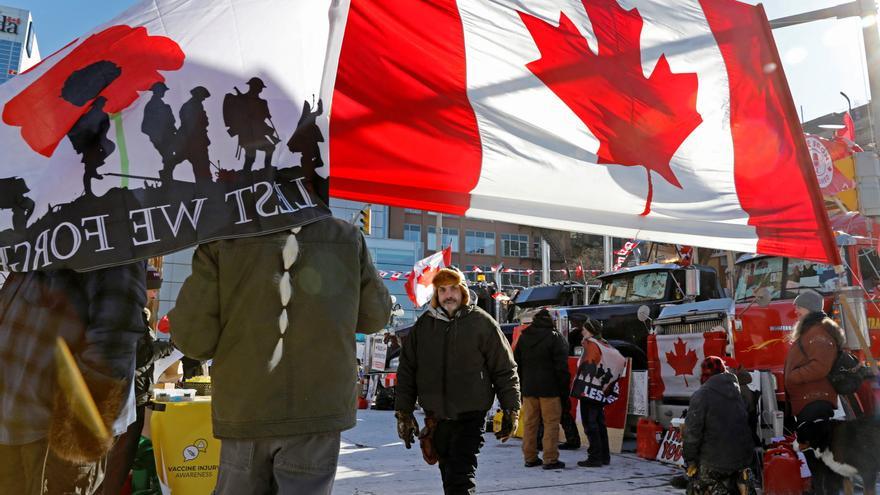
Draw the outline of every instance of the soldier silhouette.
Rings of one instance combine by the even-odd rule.
[[[312,111],[309,101],[304,102],[303,110],[296,129],[287,144],[290,151],[294,153],[301,153],[301,165],[304,175],[312,184],[317,194],[326,204],[329,200],[329,184],[327,180],[316,173],[317,169],[324,166],[318,143],[325,141],[322,133],[316,122],[317,117],[323,113],[322,101],[318,99],[316,111]]]
[[[247,172],[251,171],[256,158],[257,151],[262,151],[264,155],[264,168],[270,168],[273,153],[280,140],[272,122],[267,100],[258,97],[266,86],[260,78],[254,77],[247,81],[250,90],[243,94],[235,87],[236,94],[228,93],[224,99],[224,121],[230,136],[237,136],[239,148],[244,150],[245,158],[243,169]]]
[[[176,121],[171,106],[162,99],[169,88],[162,82],[157,82],[150,89],[153,95],[145,107],[141,131],[148,136],[151,142],[162,158],[163,168],[159,176],[170,179],[173,168],[176,163],[175,153],[177,144],[177,134]]]
[[[180,125],[178,132],[178,141],[179,145],[176,151],[176,164],[167,170],[163,170],[164,178],[170,181],[175,166],[187,159],[191,163],[196,183],[212,182],[208,149],[210,144],[208,136],[208,117],[203,104],[204,100],[210,96],[209,90],[201,86],[197,86],[190,91],[192,97],[184,103],[179,111]]]
[[[93,102],[88,112],[80,117],[67,134],[68,138],[76,152],[82,156],[82,163],[86,166],[83,178],[84,193],[89,196],[94,196],[91,186],[91,180],[96,179],[100,180],[104,178],[96,170],[104,164],[106,159],[116,148],[115,144],[106,137],[110,127],[109,115],[103,110],[107,99],[99,95]]]
[[[610,366],[604,373],[601,378],[601,385],[603,389],[613,378],[613,374],[610,368]]]
[[[24,179],[17,177],[0,179],[0,209],[10,209],[13,213],[12,221],[13,229],[20,232],[24,231],[27,226],[27,222],[35,209],[35,202],[25,195],[30,191]]]
[[[103,109],[107,99],[98,95],[121,74],[121,68],[109,61],[99,61],[71,73],[65,81],[60,95],[68,102],[81,108],[91,103],[89,110],[78,119],[66,134],[76,152],[82,156],[82,162],[85,166],[83,181],[85,195],[93,196],[90,180],[103,178],[96,170],[105,163],[105,159],[115,150],[115,144],[106,137],[110,126],[109,117]]]

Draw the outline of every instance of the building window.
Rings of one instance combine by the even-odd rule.
[[[490,232],[474,231],[468,230],[466,233],[465,249],[467,254],[477,254],[490,255],[494,256],[496,252],[495,245],[495,232]]]
[[[415,262],[415,258],[412,250],[403,250],[383,248],[376,248],[374,251],[375,255],[374,259],[375,265],[395,269],[409,269]]]
[[[405,210],[404,208],[405,213],[416,214],[421,214],[423,210],[417,209],[406,208]]]
[[[404,240],[416,242],[421,242],[421,226],[417,224],[405,224],[403,236]]]
[[[480,275],[485,275],[485,281],[490,282],[494,281],[494,273],[489,265],[463,265],[461,268],[465,273],[467,279],[473,282],[477,281]],[[482,272],[476,272],[474,268],[479,268]]]
[[[531,284],[531,276],[524,273],[501,273],[502,286],[518,286],[529,287]]]
[[[452,246],[452,252],[459,252],[459,231],[455,228],[443,228],[442,234],[442,246],[437,248],[436,239],[436,226],[428,226],[427,231],[427,243],[428,249],[432,249],[438,251],[445,248],[451,244]]]
[[[523,258],[528,257],[528,235],[522,234],[501,234],[502,252],[502,256],[509,257],[518,257]]]
[[[26,52],[29,59],[33,56],[32,54],[34,35],[33,25],[32,21],[29,21],[27,29],[26,38]]]

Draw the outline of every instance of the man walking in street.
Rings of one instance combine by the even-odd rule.
[[[388,323],[392,300],[372,262],[364,239],[355,226],[334,218],[326,218],[299,228],[262,236],[218,241],[200,245],[193,256],[192,274],[182,286],[174,309],[169,313],[172,341],[184,354],[199,360],[212,359],[212,412],[214,436],[222,440],[218,480],[215,493],[223,495],[276,493],[322,495],[331,493],[339,455],[340,432],[352,428],[356,421],[356,332],[376,332]]]
[[[11,273],[0,291],[0,460],[0,492],[13,494],[69,494],[91,495],[98,493],[105,475],[107,456],[115,437],[125,432],[135,418],[132,378],[134,373],[136,344],[143,331],[143,308],[146,302],[145,263],[141,262],[82,273],[66,270]],[[54,357],[57,337],[65,341],[74,357],[111,437],[103,438],[93,434],[58,381]]]
[[[543,309],[534,316],[530,325],[524,330],[517,343],[514,354],[521,382],[524,427],[522,448],[526,467],[534,467],[542,464],[537,452],[536,441],[538,426],[543,420],[543,469],[563,469],[566,465],[559,460],[558,439],[561,408],[560,396],[566,394],[570,379],[567,363],[567,346],[561,335],[554,329],[552,319],[547,309]]]
[[[478,454],[483,442],[484,417],[497,395],[503,411],[502,429],[495,436],[505,442],[515,429],[519,408],[519,382],[513,357],[508,343],[495,320],[472,302],[463,274],[456,269],[444,268],[435,275],[432,282],[435,291],[428,310],[417,321],[402,348],[399,366],[395,408],[398,422],[398,434],[408,448],[419,431],[413,412],[417,400],[424,409],[428,424],[437,424],[432,433],[426,432],[419,436],[432,443],[438,459],[444,490],[447,495],[474,494]]]

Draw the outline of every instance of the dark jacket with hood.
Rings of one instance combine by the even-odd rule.
[[[521,382],[521,391],[523,396],[532,397],[559,397],[567,395],[570,379],[567,361],[568,348],[566,340],[554,329],[550,315],[545,310],[536,314],[531,324],[522,333],[517,342],[514,352],[514,357],[517,364],[518,372]]]
[[[431,306],[417,321],[402,347],[397,377],[395,410],[412,413],[417,399],[424,409],[439,418],[457,419],[462,413],[478,411],[485,412],[491,408],[496,393],[503,409],[516,410],[520,408],[519,382],[511,349],[499,326],[490,315],[470,302],[466,289],[461,308],[451,318],[434,300]]]
[[[752,437],[749,426],[746,406],[743,401],[737,379],[733,374],[726,372],[712,376],[691,398],[685,421],[683,440],[683,457],[688,464],[697,464],[717,471],[730,472],[741,470],[749,465],[754,454]]]
[[[844,339],[842,331],[836,323],[821,312],[808,314],[800,324],[801,333],[792,345],[786,358],[784,375],[785,387],[793,413],[796,417],[806,405],[815,401],[827,401],[836,407],[837,395],[828,378],[828,374],[832,368]]]

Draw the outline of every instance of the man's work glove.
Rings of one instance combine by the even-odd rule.
[[[519,412],[518,410],[504,410],[502,414],[501,426],[499,431],[495,433],[496,438],[503,443],[507,441],[515,430],[517,424]]]
[[[434,446],[433,438],[438,422],[435,418],[428,414],[425,419],[425,425],[419,434],[419,440],[424,460],[430,465],[434,465],[439,461],[439,457]]]
[[[396,411],[395,416],[397,420],[397,430],[399,438],[404,441],[406,448],[410,449],[415,440],[416,437],[419,433],[419,427],[415,418],[411,412]]]

